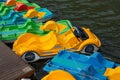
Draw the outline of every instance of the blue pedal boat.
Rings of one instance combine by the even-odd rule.
[[[72,52],[71,52],[64,50],[62,51],[60,51],[59,54],[56,55],[51,61],[47,63],[43,69],[48,72],[52,71],[53,70],[57,70],[59,69],[64,70],[72,74],[76,79],[77,80],[106,80],[106,77],[104,76],[103,75],[106,69],[107,68],[111,68],[116,67],[116,63],[113,62],[105,59],[99,52],[94,52],[91,56],[87,56],[85,55]]]

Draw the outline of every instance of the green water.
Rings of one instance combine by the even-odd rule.
[[[38,4],[42,7],[45,7],[52,11],[55,15],[54,20],[58,20],[67,19],[71,21],[74,26],[78,26],[80,27],[84,26],[89,27],[92,31],[93,32],[99,37],[102,43],[101,53],[106,54],[111,56],[111,55],[115,57],[120,58],[120,25],[120,0],[87,0],[41,0],[29,0]]]

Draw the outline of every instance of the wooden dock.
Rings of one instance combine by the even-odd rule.
[[[34,69],[28,64],[26,63],[19,57],[13,52],[12,52],[10,48],[6,46],[3,42],[0,41],[0,80],[17,80],[24,77],[28,77],[32,75],[34,73]]]

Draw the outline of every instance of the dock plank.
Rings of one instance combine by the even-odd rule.
[[[19,57],[8,47],[2,42],[0,40],[0,80],[17,80],[24,77],[28,77],[32,75],[34,73],[34,69],[28,64],[25,62]]]

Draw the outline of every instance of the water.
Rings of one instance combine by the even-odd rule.
[[[112,58],[115,61],[120,62],[120,28],[120,0],[41,0],[29,0],[38,4],[42,7],[45,7],[52,11],[55,15],[54,19],[57,20],[67,19],[71,21],[74,26],[82,27],[83,26],[89,27],[91,30],[93,32],[99,37],[102,43],[101,52],[108,57]]]

